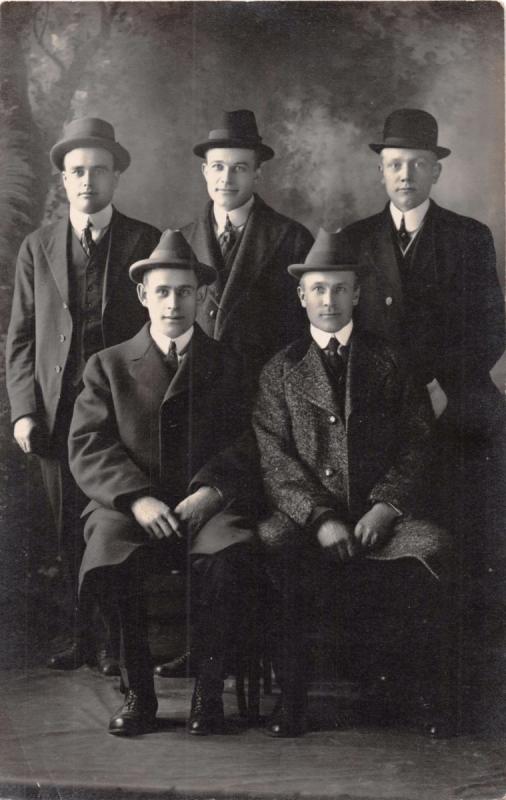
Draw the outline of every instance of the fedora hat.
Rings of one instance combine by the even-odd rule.
[[[261,161],[266,161],[274,157],[274,151],[262,142],[262,138],[259,134],[254,113],[250,110],[240,109],[223,113],[217,127],[209,132],[208,140],[194,146],[193,151],[198,156],[205,157],[208,150],[212,148],[242,148],[255,150],[258,154]]]
[[[298,279],[307,272],[314,271],[354,271],[359,277],[365,273],[365,266],[359,262],[351,247],[347,236],[341,231],[334,233],[328,232],[320,228],[313,245],[303,264],[292,264],[287,268],[290,275]]]
[[[386,147],[428,150],[434,152],[438,159],[445,158],[451,153],[450,149],[438,146],[437,142],[438,136],[438,125],[436,119],[429,113],[423,110],[417,109],[402,108],[394,111],[386,118],[383,135],[383,143],[369,143],[370,148],[378,154]]]
[[[115,134],[113,126],[106,121],[99,118],[85,117],[70,122],[64,129],[63,138],[54,145],[50,152],[50,158],[55,167],[60,171],[64,171],[64,158],[67,153],[76,148],[97,147],[105,149],[112,153],[116,169],[121,172],[127,169],[131,161],[129,152],[115,140]]]
[[[211,284],[217,279],[218,273],[214,267],[200,263],[197,259],[192,249],[180,231],[167,229],[162,235],[157,246],[148,258],[136,262],[129,267],[129,276],[132,281],[137,284],[142,282],[144,273],[150,269],[168,267],[194,271],[200,284]]]

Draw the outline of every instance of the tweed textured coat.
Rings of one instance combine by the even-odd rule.
[[[354,328],[347,368],[345,408],[343,419],[319,347],[309,336],[303,337],[275,356],[263,369],[253,420],[260,453],[262,475],[272,514],[260,523],[260,536],[268,547],[287,546],[313,535],[308,524],[316,508],[323,507],[334,509],[338,518],[354,523],[376,502],[391,503],[405,514],[395,525],[391,538],[371,556],[381,558],[418,557],[433,571],[438,571],[451,545],[446,533],[435,524],[422,518],[426,511],[425,480],[431,457],[431,428],[433,416],[427,397],[417,388],[392,346]]]
[[[247,367],[254,379],[267,359],[303,332],[304,317],[293,289],[293,282],[286,270],[288,265],[303,262],[313,242],[312,234],[302,225],[270,208],[259,196],[255,195],[253,207],[236,249],[233,253],[224,273],[224,265],[213,227],[212,202],[208,203],[202,215],[181,230],[199,260],[213,266],[219,271],[220,277],[209,289],[205,302],[200,306],[197,321],[209,336],[227,343],[243,356]]]
[[[212,483],[229,501],[240,492],[237,474],[228,472],[226,459],[220,459],[220,452],[229,446],[245,427],[247,419],[242,397],[242,366],[239,358],[228,347],[208,338],[197,325],[187,352],[174,377],[170,378],[163,357],[150,336],[148,323],[130,340],[91,356],[84,372],[84,388],[76,401],[69,440],[70,466],[76,482],[91,501],[84,511],[85,515],[101,509],[118,511],[130,515],[129,498],[143,494],[157,497],[173,507],[199,485]],[[93,568],[123,561],[137,547],[146,543],[147,539],[141,528],[133,523],[131,532],[119,542],[112,536],[103,541],[88,542],[81,573]],[[213,528],[209,534],[214,540],[206,552],[212,552],[246,537],[230,535],[230,540],[221,538]],[[205,465],[205,480],[200,472]]]
[[[64,385],[63,378],[71,350],[74,322],[69,295],[68,233],[70,223],[68,217],[36,230],[25,239],[20,249],[16,269],[14,294],[6,347],[7,370],[7,385],[13,422],[26,415],[36,416],[46,427],[50,436],[53,432]],[[102,308],[102,322],[104,342],[108,346],[118,343],[133,336],[146,320],[146,312],[138,301],[134,287],[127,274],[130,264],[149,255],[159,240],[160,232],[152,226],[126,216],[114,209],[111,225],[111,240],[105,272]]]
[[[370,271],[361,284],[361,297],[356,317],[363,328],[385,338],[397,347],[407,347],[413,373],[423,385],[436,378],[449,398],[446,416],[451,416],[474,428],[487,416],[501,415],[501,398],[489,375],[490,370],[502,354],[506,345],[505,332],[504,301],[498,280],[493,240],[489,228],[477,221],[440,207],[432,200],[423,227],[414,243],[411,264],[403,286],[393,243],[391,217],[388,204],[381,213],[351,224],[345,231],[359,259],[369,265]]]

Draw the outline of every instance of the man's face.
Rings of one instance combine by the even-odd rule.
[[[360,290],[356,282],[356,277],[353,271],[337,271],[307,272],[302,277],[298,289],[299,298],[302,305],[305,309],[310,322],[317,328],[328,333],[335,333],[345,326],[352,318],[353,307],[358,304]]]
[[[402,212],[415,208],[424,202],[429,196],[433,184],[437,182],[442,168],[433,152],[424,150],[401,148],[384,148],[381,152],[379,168],[386,191],[393,204]]]
[[[202,170],[207,186],[209,196],[214,203],[226,211],[231,211],[245,204],[251,197],[260,173],[260,168],[257,164],[255,151],[241,148],[214,148],[207,151],[206,160],[202,165]]]
[[[63,182],[68,200],[72,208],[86,214],[91,214],[99,212],[111,202],[118,183],[120,173],[114,170],[114,159],[111,153],[104,148],[77,148],[67,153],[64,159],[64,170],[62,174]]]
[[[195,320],[198,306],[204,299],[206,292],[206,286],[198,286],[197,278],[194,271],[168,267],[166,268],[155,268],[145,273],[143,284],[138,284],[138,295],[141,302],[148,310],[151,321],[152,330],[173,339],[181,335],[191,327]]]

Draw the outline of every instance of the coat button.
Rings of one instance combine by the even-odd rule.
[[[324,473],[326,477],[330,477],[335,474],[333,469],[328,467],[328,468],[325,469]]]
[[[66,336],[64,334],[60,334],[59,337],[59,341],[63,343],[66,339]]]
[[[62,367],[60,365],[56,365],[55,367],[55,371],[56,373],[60,373],[62,371]]]
[[[332,416],[329,416],[329,421],[331,424],[335,424],[336,422],[336,417],[334,415],[330,415]]]
[[[212,318],[214,318],[216,315],[216,311],[215,309],[211,309],[209,312],[209,316]]]
[[[391,296],[387,296],[385,299],[385,304],[388,306],[392,305],[393,301],[393,300]]]
[[[62,305],[63,309],[68,309],[68,307],[67,303],[64,302]]]

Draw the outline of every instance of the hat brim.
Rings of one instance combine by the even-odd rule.
[[[99,137],[78,137],[57,142],[52,148],[50,152],[50,158],[54,166],[60,171],[64,171],[64,156],[73,149],[90,147],[101,148],[109,151],[113,156],[116,170],[122,172],[126,170],[130,164],[131,160],[129,152],[121,145],[117,142]]]
[[[354,263],[346,264],[309,264],[295,264],[288,266],[287,270],[289,274],[296,278],[300,278],[304,274],[308,272],[348,271],[353,272],[360,276],[364,274],[364,265]]]
[[[411,142],[405,142],[403,143],[370,143],[368,148],[379,154],[384,148],[416,149],[427,150],[431,152],[434,152],[438,160],[445,158],[452,153],[450,149],[438,146],[434,147],[428,146],[424,146],[419,143]]]
[[[173,267],[179,269],[194,270],[200,284],[210,285],[216,281],[218,274],[215,268],[197,261],[190,261],[186,259],[174,259],[143,259],[131,265],[129,269],[129,276],[132,281],[137,284],[142,282],[144,274],[151,269]]]
[[[229,138],[223,139],[209,140],[203,143],[198,144],[194,146],[193,153],[200,157],[205,158],[208,150],[216,148],[233,148],[250,149],[257,152],[261,161],[266,161],[272,159],[276,153],[267,145],[260,143],[254,143],[239,139]]]

